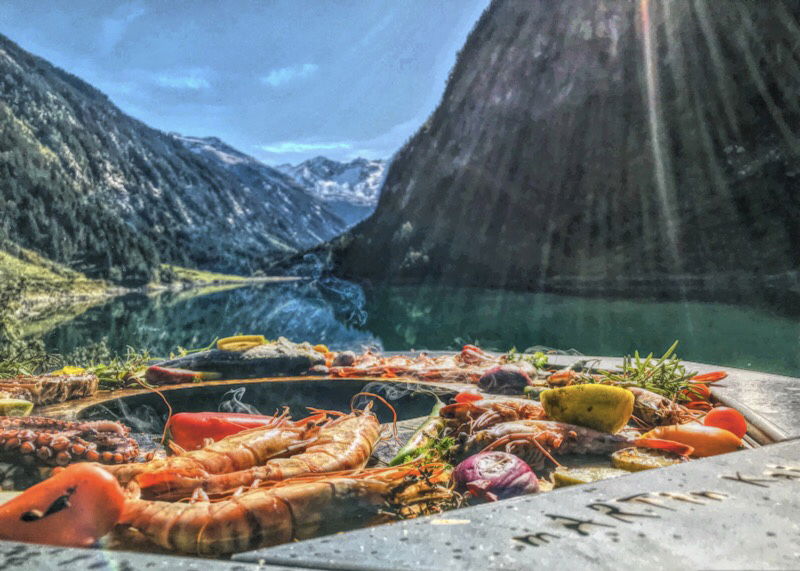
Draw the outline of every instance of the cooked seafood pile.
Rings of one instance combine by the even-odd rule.
[[[109,533],[121,537],[132,533],[159,548],[182,553],[218,556],[454,508],[471,503],[497,500],[684,462],[693,459],[740,449],[748,424],[738,411],[715,405],[708,387],[726,374],[696,375],[685,370],[670,351],[662,358],[627,359],[620,371],[595,371],[582,366],[564,370],[548,370],[546,356],[492,355],[472,345],[448,356],[382,357],[368,351],[361,355],[308,346],[314,364],[310,372],[334,377],[382,377],[388,384],[395,380],[458,381],[476,386],[436,405],[392,458],[380,462],[375,449],[392,439],[392,425],[381,425],[372,409],[383,398],[364,392],[369,404],[348,413],[310,408],[308,416],[293,420],[286,409],[269,416],[221,412],[178,413],[167,420],[161,453],[141,456],[128,428],[118,422],[69,422],[37,417],[0,417],[0,458],[20,465],[69,466],[0,507],[0,538],[47,542],[59,545],[90,545]],[[266,346],[258,335],[220,340],[215,351],[239,354]],[[149,369],[147,379],[184,378],[195,373],[157,365]]]
[[[59,371],[48,375],[32,376],[20,376],[0,379],[0,398],[16,399],[30,402],[36,405],[46,405],[94,395],[98,389],[98,378],[92,374],[64,374]]]
[[[327,374],[336,377],[374,377],[390,379],[400,377],[417,379],[423,381],[444,381],[480,384],[483,389],[491,389],[502,384],[516,384],[518,389],[513,392],[520,392],[525,385],[531,383],[531,377],[537,376],[538,370],[533,360],[515,358],[509,354],[495,356],[473,345],[465,345],[460,353],[452,355],[437,355],[433,356],[423,353],[413,357],[400,355],[387,357],[368,351],[360,355],[344,353],[334,354],[333,359],[329,360],[330,366],[318,367],[312,371]]]

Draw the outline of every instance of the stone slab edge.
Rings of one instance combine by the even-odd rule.
[[[442,514],[235,555],[237,561],[260,561],[275,565],[293,565],[329,569],[578,569],[728,569],[800,569],[800,441],[792,440],[751,450],[693,461],[687,464],[633,474],[588,485],[447,512]]]

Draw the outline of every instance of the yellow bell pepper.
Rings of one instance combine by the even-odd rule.
[[[217,342],[217,349],[229,351],[244,351],[267,343],[267,341],[263,335],[241,335],[219,339]]]
[[[634,403],[633,393],[621,387],[599,384],[581,384],[542,391],[540,399],[546,415],[551,419],[586,427],[603,432],[615,433],[624,427],[632,415]]]
[[[51,375],[77,375],[85,373],[86,371],[83,367],[70,366],[66,366],[61,369],[52,372]]]

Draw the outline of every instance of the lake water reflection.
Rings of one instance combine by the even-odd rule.
[[[213,338],[242,333],[262,333],[270,339],[282,335],[294,340],[308,340],[338,349],[374,346],[387,350],[430,349],[455,349],[465,342],[476,342],[487,349],[504,350],[514,346],[520,349],[538,345],[596,355],[622,355],[636,350],[661,353],[676,339],[680,339],[679,355],[686,359],[800,376],[800,322],[756,308],[692,301],[613,300],[535,293],[440,286],[384,286],[366,289],[335,278],[313,281],[254,286],[197,297],[169,293],[155,297],[127,296],[93,309],[50,332],[45,339],[48,347],[61,353],[106,337],[110,346],[120,351],[127,345],[149,348],[154,354],[164,354],[177,345],[190,348],[207,345]]]

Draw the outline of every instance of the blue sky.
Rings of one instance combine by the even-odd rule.
[[[195,0],[58,1],[3,0],[0,4],[0,31],[25,48],[98,87],[126,112],[156,128],[197,136],[214,135],[270,164],[294,162],[322,154],[339,160],[355,157],[388,158],[422,124],[438,103],[457,53],[489,0],[228,0],[224,2]]]

